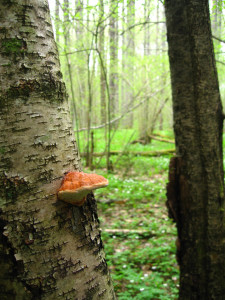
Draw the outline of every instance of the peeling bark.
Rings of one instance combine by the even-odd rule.
[[[79,155],[72,131],[65,86],[62,80],[57,49],[54,41],[47,0],[36,1],[12,1],[0,2],[0,17],[1,21],[0,38],[1,85],[0,100],[0,264],[1,273],[0,278],[1,299],[115,299],[114,293],[105,258],[99,228],[99,224],[94,197],[90,194],[85,205],[81,207],[73,207],[56,199],[56,192],[64,173],[73,170],[81,170]]]

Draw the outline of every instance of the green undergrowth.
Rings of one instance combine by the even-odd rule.
[[[176,260],[176,227],[168,217],[166,206],[166,186],[168,175],[169,156],[155,157],[148,157],[127,155],[120,157],[112,157],[114,170],[109,174],[103,169],[104,162],[103,159],[98,169],[93,171],[106,177],[109,181],[109,187],[95,191],[95,197],[97,201],[100,221],[107,262],[111,271],[111,275],[114,283],[116,294],[119,300],[138,299],[154,300],[159,299],[165,300],[172,299],[177,299],[178,295],[179,273],[179,269]],[[133,147],[134,151],[146,151],[172,148],[170,144],[166,144],[161,142],[153,141],[150,145],[133,144],[129,146],[129,150]],[[114,150],[120,150],[118,141],[114,146]],[[124,141],[122,135],[117,137],[121,142],[121,146]],[[90,172],[87,168],[85,171]],[[168,135],[168,138],[173,138]]]
[[[102,231],[102,237],[104,242],[107,261],[109,265],[118,299],[177,299],[178,285],[179,272],[175,256],[175,251],[176,229],[167,215],[167,211],[165,205],[165,185],[166,179],[164,174],[147,178],[145,180],[133,179],[124,179],[112,174],[109,175],[101,173],[108,178],[110,183],[108,188],[96,191],[95,194],[98,204],[98,209]]]
[[[144,151],[162,150],[174,148],[174,145],[169,143],[163,143],[159,141],[153,140],[150,144],[145,145],[138,143],[133,143],[139,139],[137,130],[129,129],[121,129],[119,130],[115,130],[115,132],[112,131],[111,136],[111,145],[110,149],[113,151],[141,151],[146,152]],[[104,129],[99,129],[94,132],[94,152],[105,152],[105,133]],[[87,139],[86,132],[80,132],[79,136],[80,152],[86,152]],[[173,132],[171,130],[167,131],[156,131],[153,133],[157,135],[160,134],[162,139],[164,136],[165,138],[173,140],[174,138]]]

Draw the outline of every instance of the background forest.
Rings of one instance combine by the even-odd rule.
[[[166,36],[166,30],[163,1],[155,0],[82,0],[49,0],[56,40],[58,47],[64,79],[68,91],[74,130],[79,150],[83,160],[83,166],[91,170],[95,169],[109,179],[110,183],[109,187],[96,193],[107,260],[110,267],[118,299],[177,299],[179,275],[175,254],[176,229],[168,218],[165,206],[165,190],[170,155],[175,151],[172,116],[170,78]],[[224,105],[225,97],[225,24],[224,0],[210,1],[212,32],[220,86],[221,97]]]

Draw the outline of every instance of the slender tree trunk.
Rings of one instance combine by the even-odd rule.
[[[78,116],[76,104],[75,99],[74,84],[73,75],[70,58],[68,54],[70,47],[70,20],[69,15],[70,11],[69,2],[68,0],[64,0],[64,6],[63,4],[64,12],[64,20],[63,24],[64,34],[64,50],[66,54],[65,56],[66,58],[66,63],[68,72],[67,74],[68,78],[67,82],[69,82],[70,86],[71,95],[70,100],[70,104],[72,115],[72,122],[73,128],[77,129],[76,130],[77,136],[77,143],[78,149],[80,152],[79,133],[78,131],[79,127]]]
[[[65,45],[64,46],[66,50],[67,51],[68,51],[70,40],[70,24],[69,11],[70,9],[69,4],[69,0],[63,0],[63,29],[64,41]]]
[[[140,139],[144,141],[145,144],[149,143],[150,139],[149,137],[150,131],[149,132],[150,124],[150,104],[149,106],[150,99],[148,99],[142,106],[140,109],[139,126],[139,135]],[[144,29],[144,55],[148,62],[148,58],[150,55],[150,27],[148,23],[147,24],[146,22]],[[150,0],[145,0],[144,11],[145,21],[148,22],[150,19]],[[144,70],[146,70],[145,71],[143,75],[145,79],[149,82],[149,86],[151,81],[149,77],[150,77],[150,73],[149,66],[147,63]]]
[[[122,21],[122,29],[124,33],[123,32],[122,39],[122,59],[121,66],[122,64],[121,72],[122,76],[121,81],[121,101],[120,106],[121,104],[120,110],[121,114],[126,113],[127,109],[126,92],[127,85],[125,80],[124,79],[125,74],[126,74],[125,70],[126,66],[126,35],[125,31],[126,27],[126,10],[125,1],[123,1],[122,4],[122,17],[121,15]],[[126,119],[124,119],[122,123],[124,128],[125,126],[126,128]]]
[[[124,83],[124,90],[123,107],[123,111],[126,112],[129,108],[133,106],[134,102],[134,85],[133,87],[134,79],[134,65],[133,61],[135,53],[135,30],[132,26],[135,22],[135,0],[129,0],[127,1],[126,12],[127,12],[125,17],[126,23],[126,29],[124,41],[126,43],[124,44],[125,50],[124,67],[123,72],[125,70],[127,78],[130,84],[129,85],[126,80]],[[128,128],[132,128],[133,124],[133,112],[132,112],[128,114],[128,115],[123,121],[125,127]]]
[[[212,17],[211,15],[212,21],[212,29],[213,35],[217,37],[217,38],[221,38],[222,30],[222,18],[223,14],[222,13],[223,1],[221,0],[213,0]],[[221,51],[223,52],[221,45],[221,44],[218,40],[214,39],[214,44],[216,56],[217,61],[218,60],[220,60],[221,52]]]
[[[221,29],[222,19],[221,21],[222,15],[222,7],[223,5],[222,0],[213,0],[212,18],[212,29],[214,34],[219,38],[221,37]]]
[[[116,0],[110,0],[110,15],[109,19],[110,21],[109,31],[110,63],[109,79],[110,95],[110,119],[113,119],[118,111],[118,1]]]
[[[91,142],[91,138],[90,131],[91,133],[92,114],[92,92],[91,71],[91,62],[92,50],[87,50],[86,53],[87,76],[86,81],[87,79],[87,107],[86,111],[87,127],[87,137],[86,150],[87,148],[86,164],[87,168],[89,166],[90,168],[90,160]],[[90,29],[91,31],[90,24],[90,9],[85,12],[87,13],[86,17],[87,43],[89,49],[92,49],[93,45],[93,41],[94,37],[90,35]],[[89,0],[87,0],[86,5],[89,6]]]
[[[92,114],[92,91],[91,76],[90,63],[90,59],[91,53],[89,53],[88,58],[87,64],[88,66],[88,95],[87,120],[87,128],[88,126],[87,135],[87,150],[86,165],[87,167],[91,167],[91,156],[90,152],[91,148],[91,134],[90,136],[91,130]]]
[[[144,29],[144,55],[146,56],[150,55],[150,43],[151,39],[150,32],[150,26],[147,22]],[[151,0],[145,0],[144,10],[145,16],[145,20],[148,21],[150,20],[150,4]]]
[[[127,24],[128,30],[126,35],[127,41],[127,49],[126,68],[129,80],[131,84],[131,86],[127,86],[126,89],[126,100],[129,104],[129,107],[132,107],[134,103],[134,86],[133,88],[134,80],[134,65],[133,61],[135,56],[135,28],[132,28],[132,25],[135,24],[135,0],[127,0]],[[126,127],[128,128],[132,128],[133,126],[133,112],[130,112],[128,116],[126,122]]]
[[[182,0],[168,0],[165,1],[171,75],[173,99],[174,126],[177,156],[172,159],[170,165],[170,182],[168,186],[168,204],[170,211],[177,223],[178,235],[178,258],[180,265],[180,290],[179,299],[201,300],[224,299],[225,291],[225,254],[224,185],[222,142],[223,117],[211,35],[208,1]]]
[[[160,30],[160,24],[158,23],[159,21],[160,10],[159,7],[159,1],[157,1],[156,14],[156,23],[157,21],[156,28],[156,43],[155,48],[156,46],[156,50],[155,52],[157,56],[159,53],[159,46]]]
[[[64,173],[73,170],[80,170],[80,161],[76,145],[73,137],[65,88],[60,70],[57,49],[55,45],[47,1],[43,0],[30,0],[28,5],[26,0],[9,2],[1,1],[0,6],[1,30],[0,41],[1,79],[0,106],[0,150],[0,268],[1,272],[0,281],[1,300],[10,299],[41,299],[45,300],[60,299],[115,299],[103,251],[95,202],[93,195],[89,195],[86,204],[81,207],[73,207],[56,199],[57,189]]]
[[[86,80],[84,65],[86,64],[86,56],[81,52],[82,53],[77,53],[75,58],[76,64],[76,68],[74,78],[75,76],[74,81],[76,79],[78,87],[77,88],[76,99],[77,107],[77,111],[79,118],[79,126],[82,127],[86,126],[87,120],[86,114],[85,113],[86,109],[84,108],[85,106],[84,99],[86,99],[86,94],[87,94],[85,82]],[[84,12],[83,13],[84,8],[84,4],[83,1],[79,0],[75,0],[76,14],[75,26],[76,38],[76,42],[75,44],[77,49],[81,49],[85,48],[84,41],[85,32],[84,31],[84,16],[83,18]]]
[[[56,38],[56,42],[59,43],[59,36],[60,38],[59,33],[60,24],[59,9],[59,0],[55,0],[55,26]]]
[[[99,49],[101,57],[99,60],[100,61],[99,66],[100,64],[100,87],[101,107],[101,122],[102,124],[106,122],[106,81],[105,74],[104,65],[102,65],[101,60],[101,58],[103,63],[105,59],[105,34],[103,18],[104,18],[104,2],[105,1],[101,0],[99,2],[100,15],[100,19],[101,25],[100,24],[99,43]]]

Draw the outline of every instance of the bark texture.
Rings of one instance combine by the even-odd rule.
[[[180,265],[180,292],[179,299],[225,299],[225,250],[224,243],[225,239],[224,220],[224,182],[222,148],[222,137],[223,117],[211,35],[208,1],[182,0],[165,0],[167,27],[167,32],[171,73],[173,100],[174,126],[176,143],[177,157],[172,159],[170,167],[170,182],[168,186],[168,204],[170,212],[177,223],[180,248],[178,254]]]
[[[0,68],[1,81],[0,104],[0,259],[0,300],[25,299],[115,299],[113,290],[106,263],[101,240],[95,200],[91,194],[83,207],[73,207],[56,199],[56,192],[64,173],[71,170],[80,170],[80,161],[76,145],[72,133],[65,87],[61,75],[57,51],[53,35],[47,0],[31,1],[22,0],[16,1],[0,1]]]

